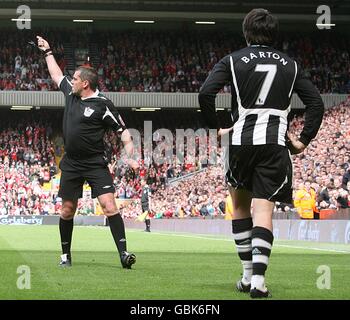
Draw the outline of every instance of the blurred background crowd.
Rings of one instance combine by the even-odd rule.
[[[0,90],[50,91],[58,89],[51,80],[44,60],[37,50],[28,44],[28,39],[34,39],[37,33],[44,35],[49,41],[62,71],[68,72],[69,64],[79,58],[96,67],[99,77],[100,91],[131,92],[198,92],[212,67],[225,55],[244,46],[243,36],[227,32],[134,31],[122,32],[105,32],[82,34],[64,29],[39,29],[20,32],[0,32]],[[215,153],[219,157],[216,165],[201,164],[200,152],[206,147],[196,138],[195,154],[189,155],[185,145],[183,149],[185,162],[180,165],[176,156],[176,139],[162,151],[156,147],[165,142],[153,135],[153,156],[161,157],[163,152],[169,151],[173,155],[160,165],[148,157],[141,158],[139,171],[136,176],[121,160],[121,147],[117,133],[109,132],[105,140],[116,191],[116,198],[128,201],[121,209],[125,217],[134,218],[141,213],[140,201],[141,179],[146,179],[152,191],[152,213],[154,217],[223,217],[227,212],[228,191],[225,182],[222,163],[224,151],[221,147],[204,150],[209,155]],[[0,215],[58,214],[63,200],[57,197],[59,179],[59,162],[64,152],[61,127],[62,110],[38,111],[19,114],[1,110],[0,127]],[[303,153],[293,157],[294,173],[294,202],[289,204],[276,203],[276,212],[300,212],[302,206],[312,207],[312,210],[350,208],[350,98],[345,101],[327,110],[319,133]],[[281,37],[278,48],[296,60],[306,76],[315,84],[321,93],[350,94],[350,77],[349,40],[345,37],[336,36],[320,40],[319,36],[289,34]],[[143,139],[143,120],[152,120],[153,129],[168,128],[175,134],[175,128],[190,128],[195,130],[202,127],[201,116],[194,111],[190,116],[185,113],[158,112],[145,116],[130,113],[122,114],[128,126],[139,130]],[[79,203],[78,211],[82,214],[92,214],[97,211],[87,187],[83,198]],[[290,124],[290,131],[298,134],[303,129],[303,113],[296,113]],[[82,49],[79,57],[67,53],[67,43],[76,43],[77,48],[89,47],[88,54]],[[229,124],[229,113],[222,112],[218,115]],[[225,86],[221,92],[230,92],[229,86]]]
[[[224,56],[245,46],[242,35],[230,32],[214,31],[209,32],[189,31],[119,31],[103,31],[87,34],[72,30],[51,28],[15,32],[5,29],[0,35],[0,90],[57,90],[56,85],[51,81],[45,62],[37,50],[28,44],[28,39],[35,39],[36,34],[42,34],[49,40],[59,65],[63,71],[69,66],[69,62],[75,63],[77,59],[86,59],[85,63],[91,64],[97,69],[99,77],[99,86],[101,91],[127,92],[197,92],[213,66]],[[336,34],[329,38],[319,35],[289,34],[282,34],[277,48],[295,59],[306,75],[314,83],[321,93],[350,93],[350,78],[349,39]],[[66,43],[75,43],[79,54],[72,56],[65,51],[69,50]],[[221,91],[230,92],[228,86]]]

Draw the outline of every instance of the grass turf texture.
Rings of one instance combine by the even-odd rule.
[[[139,230],[127,230],[128,249],[137,255],[137,261],[132,270],[122,270],[109,228],[103,227],[87,227],[75,226],[72,246],[73,268],[59,268],[60,244],[58,226],[0,226],[0,299],[136,299],[176,299],[180,300],[199,299],[207,300],[250,299],[248,294],[237,293],[234,289],[234,285],[241,272],[241,265],[232,240],[224,237],[218,238],[214,236],[170,233],[146,233]],[[350,245],[323,244],[297,241],[275,241],[267,274],[267,285],[274,299],[350,299]],[[31,278],[31,289],[17,289],[17,279],[22,275],[17,273],[17,268],[21,265],[30,266]],[[331,271],[331,289],[317,289],[317,279],[322,275],[316,272],[320,265],[329,266]]]

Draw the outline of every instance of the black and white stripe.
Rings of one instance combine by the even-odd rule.
[[[245,231],[240,233],[234,233],[233,236],[235,241],[238,254],[241,260],[250,261],[252,260],[252,247],[251,238],[252,232],[250,229],[249,231]]]
[[[269,259],[271,252],[273,240],[273,235],[271,231],[265,228],[261,227],[254,227],[252,231],[252,255],[253,275],[259,275],[264,276],[267,269],[269,263]]]
[[[273,108],[259,108],[247,109],[242,105],[232,57],[230,57],[230,62],[233,84],[235,89],[238,108],[238,120],[235,122],[233,131],[232,140],[232,145],[253,145],[276,144],[285,146],[285,136],[287,129],[287,118],[291,108],[290,104],[286,110],[281,110]],[[289,95],[291,95],[295,79],[297,72],[297,68],[295,63],[295,74]]]
[[[252,262],[252,231],[253,223],[251,218],[244,219],[232,220],[232,227],[233,237],[236,245],[237,251],[243,267],[243,278],[246,282],[250,282],[251,277],[253,269]]]
[[[113,121],[116,123],[114,124],[121,125],[110,110],[106,105],[106,110],[102,118],[103,121],[106,117],[110,117],[112,120]]]
[[[102,116],[102,120],[105,121],[107,121],[111,127],[118,131],[123,131],[125,127],[125,124],[121,117],[117,111],[112,109],[112,111],[109,109],[107,105],[104,107],[106,107],[104,115]]]

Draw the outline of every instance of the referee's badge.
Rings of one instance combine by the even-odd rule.
[[[84,116],[86,117],[90,117],[93,113],[95,110],[89,107],[86,107],[84,111]]]

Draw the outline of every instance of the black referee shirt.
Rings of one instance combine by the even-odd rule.
[[[96,90],[94,95],[85,99],[77,96],[72,93],[72,85],[70,79],[64,76],[59,85],[60,90],[64,93],[66,102],[63,120],[63,134],[66,154],[72,158],[82,159],[87,158],[101,154],[104,154],[105,148],[103,139],[106,130],[111,129],[118,131],[125,129],[125,125],[116,108],[111,101]]]
[[[231,107],[233,125],[232,144],[237,145],[253,145],[274,144],[285,145],[286,133],[288,126],[288,115],[291,108],[290,104],[292,93],[296,92],[306,107],[304,127],[299,140],[306,145],[315,137],[321,124],[324,111],[324,104],[318,91],[309,80],[303,77],[303,73],[295,61],[283,53],[268,46],[253,45],[227,55],[216,64],[201,88],[199,95],[199,102],[202,113],[207,124],[211,128],[220,128],[215,111],[215,101],[216,95],[223,86],[230,83],[232,96]]]

